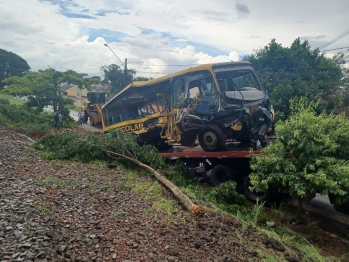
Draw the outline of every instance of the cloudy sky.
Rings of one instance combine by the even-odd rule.
[[[108,44],[121,60],[128,59],[128,66],[137,70],[139,75],[156,77],[197,64],[235,60],[269,43],[272,38],[288,47],[295,38],[308,39],[313,48],[324,45],[349,29],[349,0],[294,0],[290,1],[270,0],[159,0],[9,0],[1,0],[0,5],[0,48],[16,53],[26,59],[33,70],[44,69],[49,66],[62,71],[71,69],[91,75],[101,75],[99,67],[113,63],[120,65],[119,61],[104,44]],[[349,34],[338,41],[330,45],[326,49],[349,46]]]

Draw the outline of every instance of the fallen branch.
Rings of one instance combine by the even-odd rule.
[[[134,158],[117,153],[111,151],[105,150],[104,150],[108,155],[114,158],[116,158],[110,155],[115,155],[122,158],[132,162],[145,169],[152,173],[156,178],[158,180],[172,192],[179,201],[184,205],[187,210],[188,211],[192,213],[199,213],[204,211],[204,208],[200,206],[196,205],[176,186],[170,181],[163,176],[158,172],[149,166],[139,161]]]

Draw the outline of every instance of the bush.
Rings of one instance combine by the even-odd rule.
[[[161,167],[165,164],[164,160],[155,148],[151,145],[139,146],[136,140],[136,136],[132,134],[126,134],[119,130],[114,130],[104,135],[98,134],[90,131],[85,135],[81,135],[75,132],[71,131],[48,134],[43,137],[34,143],[34,148],[44,152],[48,156],[52,159],[73,159],[78,161],[87,162],[95,160],[109,160],[107,153],[102,150],[107,150],[126,155],[132,154],[140,161],[149,165],[156,169]]]
[[[52,113],[39,110],[37,110],[34,108],[30,108],[25,105],[20,105],[10,104],[9,100],[1,98],[0,101],[0,124],[7,127],[30,131],[42,131],[51,129],[53,126],[53,117]],[[63,123],[64,127],[71,127],[76,125],[75,120],[70,117],[63,119]]]
[[[263,191],[269,186],[274,186],[284,192],[304,198],[309,193],[313,193],[317,192],[324,195],[331,194],[336,195],[336,201],[339,203],[349,203],[349,131],[349,122],[345,117],[338,115],[324,114],[316,115],[316,111],[317,104],[311,103],[306,105],[305,100],[301,99],[292,101],[292,112],[289,119],[276,125],[276,141],[264,150],[263,154],[253,156],[251,162],[251,167],[253,171],[250,177],[253,188],[259,191]]]

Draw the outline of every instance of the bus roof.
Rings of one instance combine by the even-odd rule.
[[[109,103],[116,99],[123,93],[128,89],[148,86],[167,81],[174,77],[180,76],[190,72],[193,72],[205,70],[211,70],[214,68],[233,66],[239,67],[240,66],[251,66],[251,63],[247,61],[238,61],[236,62],[228,62],[218,63],[204,64],[192,67],[179,71],[157,78],[147,81],[135,81],[128,85],[115,96],[107,103]]]

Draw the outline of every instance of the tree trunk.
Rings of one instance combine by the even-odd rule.
[[[184,205],[187,210],[188,211],[192,213],[199,213],[204,211],[204,208],[200,206],[196,205],[176,186],[170,181],[163,176],[158,172],[149,166],[140,162],[137,160],[133,158],[117,153],[105,150],[103,151],[107,152],[110,156],[110,154],[115,155],[130,161],[147,170],[153,174],[156,178],[158,180],[172,192],[179,201]]]

